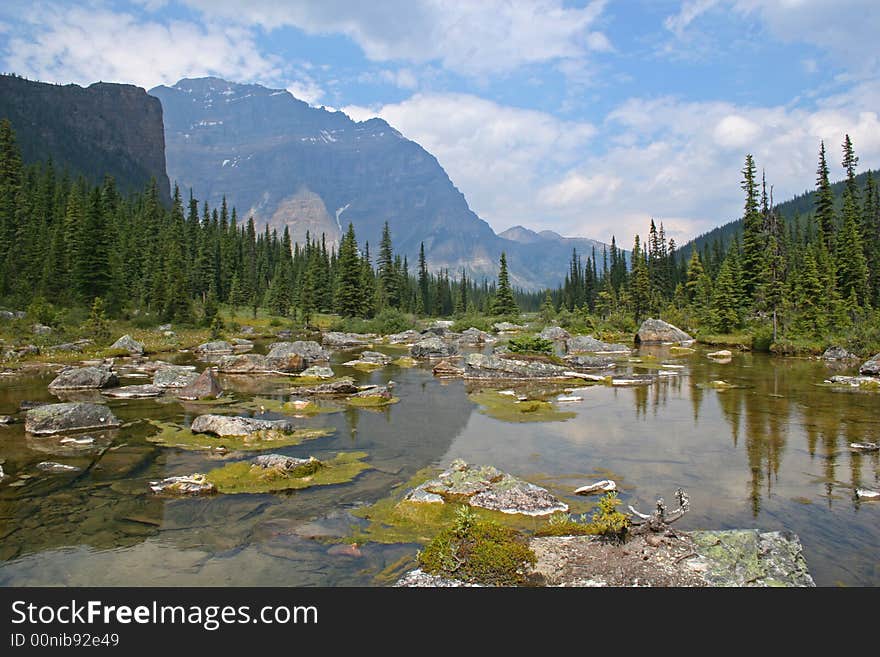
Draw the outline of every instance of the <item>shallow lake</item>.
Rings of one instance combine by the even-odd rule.
[[[348,510],[377,501],[426,466],[443,467],[456,457],[477,464],[490,464],[569,497],[578,485],[609,477],[617,480],[623,501],[647,512],[659,495],[671,502],[676,487],[688,490],[692,511],[675,526],[685,529],[755,528],[793,531],[800,536],[810,570],[818,585],[880,586],[880,502],[856,502],[853,488],[880,486],[880,456],[851,452],[848,443],[880,439],[880,393],[817,386],[832,373],[855,373],[856,365],[833,370],[821,361],[737,353],[727,365],[711,361],[703,348],[686,357],[671,357],[666,348],[643,349],[633,355],[643,363],[621,362],[617,372],[650,373],[663,361],[683,365],[678,374],[647,386],[625,388],[594,385],[570,393],[583,399],[558,406],[577,415],[564,421],[512,423],[487,417],[468,396],[471,386],[460,380],[434,378],[429,365],[406,369],[391,365],[369,374],[341,366],[357,352],[335,352],[331,363],[337,374],[355,376],[361,383],[394,381],[400,402],[381,410],[356,409],[300,420],[304,426],[333,428],[334,434],[275,451],[290,455],[330,458],[340,451],[364,451],[373,467],[349,483],[274,494],[239,494],[187,499],[160,498],[148,493],[148,481],[170,476],[204,472],[240,458],[242,454],[219,455],[158,446],[146,438],[158,432],[148,419],[187,425],[198,413],[234,413],[234,407],[198,405],[167,398],[107,401],[125,426],[97,437],[94,448],[59,446],[57,439],[27,436],[21,422],[0,427],[0,462],[7,475],[0,483],[0,585],[309,586],[385,585],[414,558],[418,545],[364,544],[356,552],[319,538],[345,533]],[[22,400],[59,401],[47,391],[51,372],[0,377],[0,414],[15,414]],[[290,384],[278,377],[226,377],[220,381],[238,403],[260,398],[290,399]],[[84,468],[75,474],[51,474],[35,468],[40,461],[59,461]],[[720,390],[706,386],[717,379],[737,387]],[[122,385],[148,383],[146,378],[122,378]],[[404,349],[386,348],[386,354],[403,355]],[[183,353],[176,362],[193,362]]]

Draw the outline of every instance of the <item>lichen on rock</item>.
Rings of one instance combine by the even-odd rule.
[[[368,455],[363,452],[338,453],[335,458],[323,462],[315,458],[299,459],[276,454],[261,456],[251,461],[241,461],[210,471],[207,476],[208,481],[215,485],[220,493],[265,493],[327,485],[346,483],[352,480],[362,472],[373,467],[362,461]]]

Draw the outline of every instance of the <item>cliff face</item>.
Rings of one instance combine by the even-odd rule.
[[[165,147],[162,105],[158,99],[148,95],[144,89],[132,85],[96,83],[84,88],[77,85],[56,85],[31,81],[3,74],[0,78],[0,118],[8,118],[11,122],[26,163],[51,159],[58,170],[66,169],[73,175],[82,174],[93,182],[101,182],[106,174],[114,176],[119,190],[125,192],[143,190],[155,176],[163,199],[170,199],[170,190],[165,161]]]

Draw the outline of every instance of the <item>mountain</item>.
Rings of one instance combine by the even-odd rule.
[[[74,84],[56,85],[32,81],[13,75],[0,75],[0,118],[9,118],[26,163],[51,159],[58,170],[66,169],[73,175],[83,175],[94,183],[101,183],[106,173],[113,176],[119,189],[124,192],[142,191],[154,177],[164,198],[170,200],[170,188],[165,166],[164,129],[161,103],[137,86],[121,84],[96,83],[84,88]]]
[[[737,219],[724,224],[698,236],[679,249],[682,258],[690,258],[691,249],[695,247],[700,251],[718,241],[723,252],[736,235],[742,236],[742,219]],[[815,189],[803,193],[775,206],[777,210],[787,223],[796,220],[805,226],[807,217],[813,215],[815,204]],[[841,211],[843,194],[846,183],[844,179],[830,185],[834,196],[835,208],[838,213]],[[870,172],[876,181],[880,178],[879,170],[862,172],[855,177],[859,189],[863,189],[867,175]]]
[[[567,272],[569,255],[555,249],[533,249],[528,244],[499,236],[471,210],[436,158],[378,117],[357,123],[341,112],[312,107],[285,91],[251,84],[238,84],[211,77],[182,80],[172,86],[158,86],[149,92],[161,100],[164,110],[168,172],[181,187],[213,205],[220,203],[224,195],[242,219],[252,215],[257,223],[281,230],[287,225],[294,240],[302,242],[308,230],[313,236],[324,234],[329,243],[337,243],[348,222],[353,223],[360,244],[368,240],[375,254],[385,220],[390,224],[395,251],[408,257],[411,272],[415,270],[420,243],[424,242],[429,267],[434,271],[447,267],[454,276],[463,268],[474,278],[495,278],[501,251],[507,252],[513,284],[530,290],[559,284]]]
[[[528,245],[530,251],[540,250],[543,254],[540,262],[547,262],[548,269],[543,272],[543,276],[554,276],[557,266],[550,267],[551,263],[565,262],[563,277],[568,270],[568,266],[573,250],[577,251],[584,261],[595,251],[597,262],[597,268],[601,268],[603,248],[608,248],[606,244],[599,241],[587,238],[571,237],[564,237],[554,231],[546,230],[536,232],[520,225],[516,225],[498,234],[500,238],[523,245]],[[624,257],[628,258],[629,252],[624,252]]]

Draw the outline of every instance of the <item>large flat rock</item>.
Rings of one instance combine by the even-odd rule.
[[[51,434],[63,432],[116,427],[120,425],[119,421],[107,406],[92,403],[73,402],[67,403],[41,405],[28,411],[25,420],[25,430],[30,433],[37,434]]]

